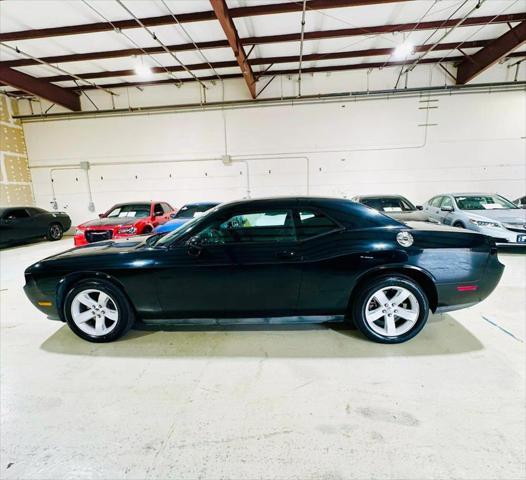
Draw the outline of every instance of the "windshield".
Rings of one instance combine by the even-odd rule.
[[[217,205],[215,204],[203,204],[199,205],[185,205],[179,210],[175,216],[175,218],[192,218],[197,217],[211,208]]]
[[[507,209],[517,209],[518,207],[504,198],[498,195],[472,195],[468,196],[455,196],[455,200],[460,210],[484,210]]]
[[[186,234],[193,230],[197,230],[198,225],[205,221],[208,216],[217,211],[217,207],[210,209],[201,215],[194,218],[180,227],[161,238],[155,245],[165,246],[172,243]]]
[[[124,217],[131,217],[142,218],[150,216],[150,204],[128,204],[114,207],[113,206],[112,210],[105,216],[109,218]]]
[[[407,200],[401,197],[375,197],[373,198],[364,198],[360,202],[370,207],[380,211],[387,212],[394,212],[413,211],[417,209]]]

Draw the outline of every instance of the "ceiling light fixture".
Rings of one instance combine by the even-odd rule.
[[[136,74],[137,75],[144,78],[145,77],[149,77],[153,74],[151,67],[143,63],[142,58],[141,59],[141,60],[136,62],[134,69]]]
[[[404,42],[398,45],[394,50],[393,55],[395,58],[404,59],[413,54],[414,52],[414,46],[411,42],[407,41],[404,41]]]

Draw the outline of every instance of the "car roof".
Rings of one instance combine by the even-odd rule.
[[[218,205],[222,203],[221,202],[213,201],[202,201],[200,202],[192,202],[184,204],[183,207],[194,206]]]
[[[294,205],[301,202],[312,204],[327,204],[350,203],[357,203],[352,200],[334,197],[301,196],[278,196],[274,197],[263,197],[257,198],[236,200],[223,203],[223,205],[233,206],[249,204],[260,204],[262,205],[276,203]]]
[[[344,225],[351,225],[353,222],[353,218],[359,217],[373,225],[378,226],[399,226],[401,223],[393,219],[376,210],[358,202],[347,199],[332,197],[324,197],[302,196],[292,197],[277,197],[240,200],[221,204],[220,209],[235,209],[245,205],[266,207],[274,205],[281,207],[294,207],[296,206],[317,207],[323,210],[329,215]]]
[[[441,196],[473,196],[494,195],[500,195],[496,193],[492,192],[452,192],[448,193],[445,193],[434,195],[434,197]]]
[[[381,198],[401,198],[406,199],[406,197],[402,195],[395,194],[391,195],[387,195],[379,194],[377,195],[361,195],[354,197],[357,198],[362,199]]]
[[[161,203],[163,202],[153,201],[130,201],[126,202],[120,202],[113,205],[112,208],[126,205],[150,205],[153,203]]]

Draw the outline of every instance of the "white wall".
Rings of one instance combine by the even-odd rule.
[[[219,159],[225,150],[222,111],[208,111],[97,118],[70,119],[25,123],[24,127],[37,205],[48,207],[53,197],[50,179],[52,174],[59,208],[68,211],[76,223],[92,218],[94,214],[88,210],[88,191],[85,171],[78,169],[50,171],[49,165],[78,165],[82,161],[90,161],[89,178],[97,213],[120,201],[144,199],[162,199],[177,205],[196,200],[225,200],[247,196],[247,167],[250,196],[312,194],[350,197],[357,194],[378,193],[400,193],[419,203],[442,191],[496,191],[512,199],[526,192],[526,98],[524,90],[515,92],[470,94],[420,98],[397,98],[328,104],[294,105],[225,110],[228,152],[236,162],[225,166]],[[109,162],[116,164],[111,166],[96,165]]]

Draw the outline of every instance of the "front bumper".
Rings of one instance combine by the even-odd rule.
[[[510,230],[506,228],[482,227],[473,225],[470,225],[470,229],[494,238],[497,244],[509,244],[526,245],[526,231],[516,231]]]
[[[98,242],[88,242],[84,232],[82,235],[78,234],[74,235],[74,246],[82,246],[92,244]],[[136,236],[142,233],[128,234],[124,234],[118,233],[114,231],[111,238],[107,239],[102,239],[98,241],[116,240],[119,239],[124,239]],[[97,231],[96,229],[91,231]]]
[[[45,290],[38,286],[33,277],[26,274],[26,283],[23,288],[26,295],[33,305],[40,311],[46,315],[51,319],[56,320],[61,320],[56,303],[57,299],[55,289]]]

